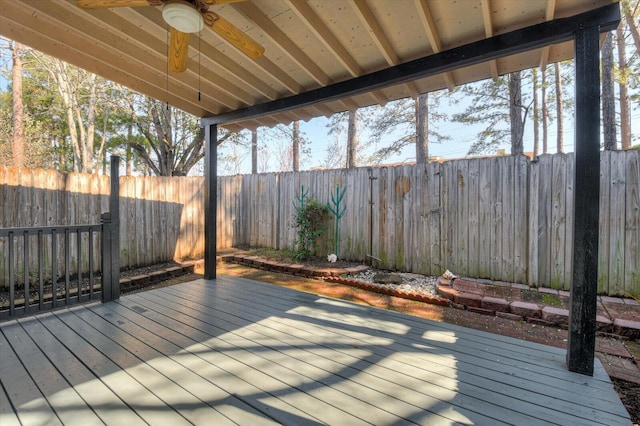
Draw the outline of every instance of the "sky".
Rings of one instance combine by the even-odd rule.
[[[483,129],[484,125],[477,125],[473,126],[451,121],[437,123],[438,131],[451,137],[449,141],[442,143],[429,143],[429,157],[437,156],[447,159],[465,158],[477,134]],[[327,120],[324,116],[300,123],[300,128],[309,142],[310,155],[302,159],[301,169],[306,170],[322,166],[327,158],[327,147],[335,137],[328,135]],[[573,115],[566,114],[564,122],[564,144],[565,152],[573,152],[574,142],[574,128]],[[383,164],[392,164],[415,161],[415,145],[408,146],[399,154],[393,156],[383,162]],[[637,144],[640,137],[640,105],[632,102],[631,121],[633,144]],[[524,152],[532,152],[534,140],[532,120],[527,120],[525,127],[524,141]],[[556,121],[550,124],[548,131],[548,153],[556,153]],[[241,168],[241,173],[251,173],[250,156],[247,149],[247,154]],[[462,111],[464,106],[451,107],[443,103],[442,108],[449,114]],[[361,143],[369,137],[365,129],[359,127],[359,139]],[[510,152],[510,143],[505,143],[498,147]],[[342,142],[346,145],[346,132],[341,135]],[[272,164],[270,171],[275,171]]]

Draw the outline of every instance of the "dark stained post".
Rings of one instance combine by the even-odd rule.
[[[120,278],[120,216],[119,209],[120,203],[119,188],[119,177],[120,157],[116,156],[111,156],[110,165],[111,169],[110,182],[110,189],[109,208],[111,215],[111,219],[112,241],[111,239],[112,255],[111,261],[112,267],[112,280],[113,284],[112,291],[112,296],[114,300],[119,299],[120,293],[120,286],[119,282]]]
[[[596,322],[599,213],[600,165],[600,85],[599,62],[599,40],[600,30],[597,26],[580,30],[575,33],[575,173],[573,267],[571,289],[571,302],[569,318],[569,333],[567,357],[567,366],[570,371],[592,376],[594,368]]]
[[[205,203],[205,243],[204,276],[205,279],[216,279],[216,253],[217,237],[216,233],[217,223],[217,124],[205,125]]]
[[[109,211],[101,215],[101,219],[103,226],[102,249],[102,301],[106,302],[118,299],[120,295],[120,243],[119,239],[120,235],[119,208],[119,171],[120,157],[111,155]]]

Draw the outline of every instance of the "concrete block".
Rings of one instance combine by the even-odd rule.
[[[454,296],[454,303],[462,304],[468,307],[476,307],[480,309],[482,301],[482,297],[477,294],[464,292],[460,292],[459,294]]]
[[[533,303],[526,302],[520,301],[515,301],[510,303],[510,312],[514,314],[520,315],[526,318],[541,318],[541,312],[540,308],[537,304]]]
[[[545,306],[542,310],[542,319],[549,322],[557,325],[563,328],[568,328],[568,324],[569,312],[568,310],[551,306]]]
[[[504,299],[487,296],[482,298],[481,308],[491,310],[497,312],[504,312],[508,313],[510,309],[509,308],[509,303]]]

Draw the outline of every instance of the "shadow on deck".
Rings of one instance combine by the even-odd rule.
[[[309,294],[235,277],[221,276],[215,281],[202,280],[125,296],[117,302],[81,306],[0,324],[0,424],[27,424],[189,424],[378,424],[595,424],[620,425],[632,423],[598,360],[593,378],[568,372],[565,366],[565,350]]]

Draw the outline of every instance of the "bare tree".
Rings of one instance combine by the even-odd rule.
[[[292,167],[294,172],[299,171],[300,167],[300,139],[301,141],[300,132],[300,124],[298,120],[293,122],[292,129],[292,159],[293,163]]]
[[[549,117],[547,107],[547,95],[546,91],[547,87],[546,77],[547,71],[545,66],[541,71],[541,100],[542,122],[542,133],[543,131],[542,143],[543,147],[542,151],[543,155],[548,153],[548,119]]]
[[[258,140],[257,129],[251,132],[251,144],[252,152],[251,150],[252,156],[251,154],[252,162],[252,174],[256,174],[258,169]]]
[[[623,19],[616,30],[618,61],[618,82],[619,92],[620,114],[620,123],[621,145],[622,150],[627,150],[631,148],[631,139],[630,116],[629,97],[628,82],[629,70],[626,53],[625,32],[625,24]]]
[[[613,35],[610,31],[606,36],[601,50],[602,58],[602,95],[601,99],[602,105],[602,114],[604,145],[604,150],[615,150],[617,146],[616,133],[615,99],[614,88],[613,67],[614,63],[613,54]]]
[[[636,51],[640,51],[640,26],[637,17],[640,11],[640,2],[636,0],[633,3],[629,0],[622,0],[621,2],[623,14],[633,38],[636,50]]]
[[[429,129],[428,116],[429,112],[428,107],[428,93],[423,93],[418,96],[416,103],[416,164],[427,164],[429,153],[429,140],[428,133]]]
[[[538,82],[538,71],[536,67],[532,71],[533,93],[533,126],[534,136],[533,155],[537,156],[539,152],[539,136],[540,118],[540,114],[538,94],[539,83]]]
[[[94,157],[96,153],[94,145],[95,133],[95,122],[99,97],[104,87],[104,80],[89,72],[78,68],[56,58],[33,53],[41,66],[46,69],[56,83],[56,87],[64,105],[69,137],[73,149],[74,161],[74,170],[89,173],[94,172]]]
[[[518,72],[509,73],[509,113],[511,126],[511,130],[510,134],[511,138],[511,155],[518,155],[523,154],[523,141],[524,129],[523,110],[521,88],[521,74],[519,70]]]
[[[557,144],[557,152],[560,153],[564,152],[564,141],[563,118],[563,102],[562,81],[561,66],[559,62],[554,63],[555,81],[556,106]]]
[[[13,128],[12,151],[12,157],[14,166],[23,167],[25,163],[25,143],[24,120],[23,95],[22,85],[23,77],[23,65],[22,61],[23,47],[20,43],[13,41],[10,45],[12,56],[12,116]]]
[[[358,111],[349,111],[348,129],[347,142],[347,168],[352,169],[356,167],[357,158],[358,138]]]

